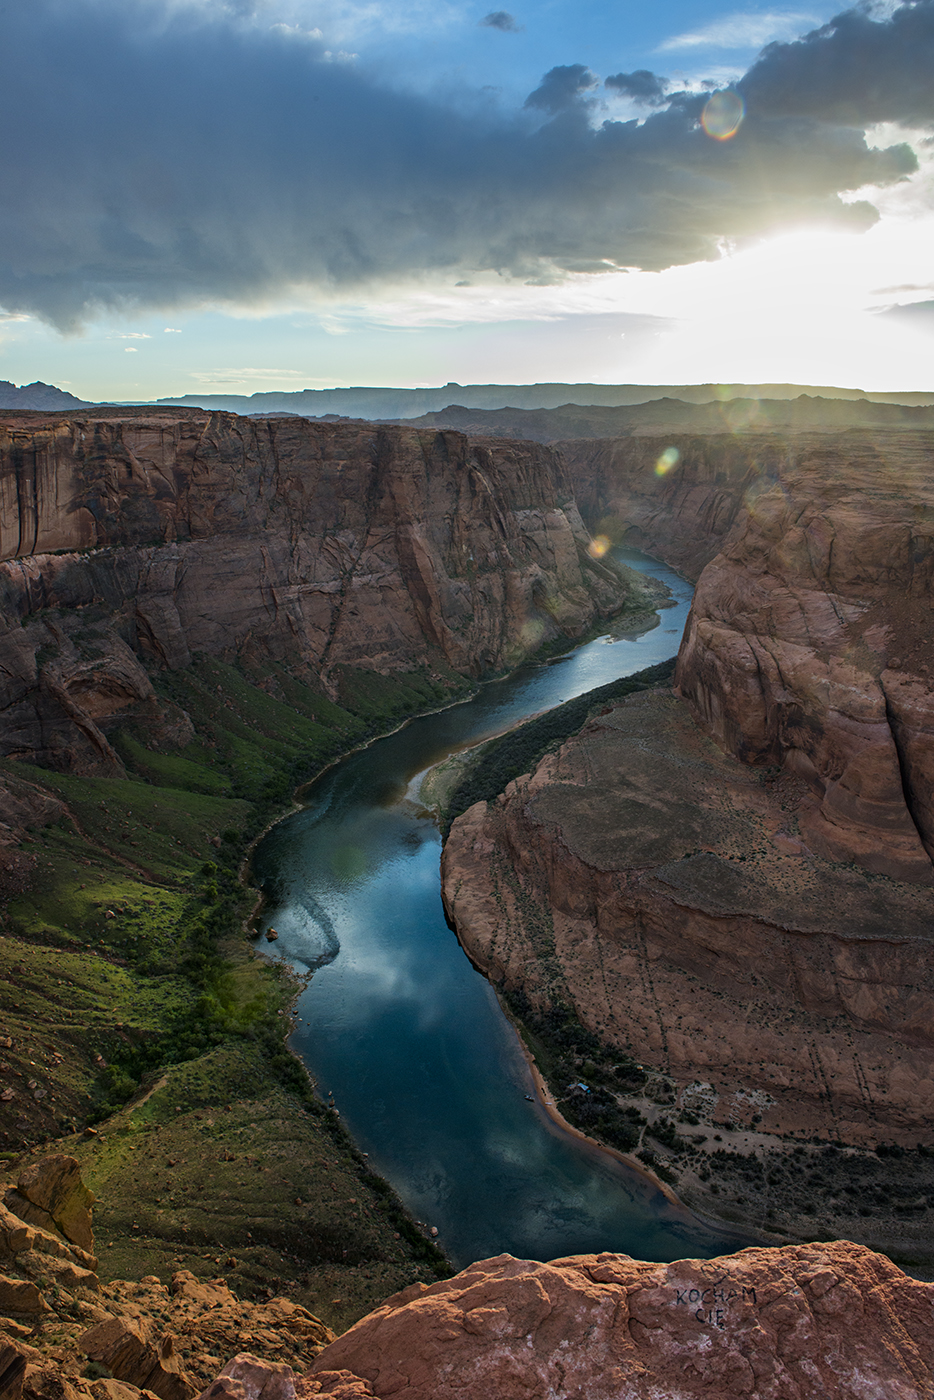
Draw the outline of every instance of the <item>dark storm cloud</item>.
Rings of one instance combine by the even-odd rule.
[[[583,64],[554,67],[546,74],[539,87],[532,92],[526,100],[525,108],[538,108],[553,115],[574,108],[582,96],[598,86],[599,80],[595,74]]]
[[[838,15],[822,28],[793,43],[768,45],[740,85],[751,110],[772,117],[798,116],[860,127],[883,121],[928,125],[934,118],[934,0],[921,0],[901,6],[885,21],[874,21],[866,8],[859,7]]]
[[[167,8],[161,0],[33,0],[0,10],[0,50],[4,55],[4,132],[0,158],[0,306],[71,325],[98,308],[164,307],[259,299],[298,283],[349,291],[424,273],[460,277],[485,268],[533,280],[614,263],[657,269],[715,255],[718,242],[807,221],[865,223],[875,217],[868,205],[842,206],[837,191],[896,180],[916,167],[908,147],[868,150],[857,117],[870,49],[879,55],[877,82],[866,101],[869,114],[914,115],[919,101],[916,54],[929,39],[933,0],[882,23],[845,15],[807,42],[768,49],[744,83],[749,116],[732,142],[711,142],[697,124],[704,98],[680,93],[644,121],[595,123],[594,76],[580,64],[554,68],[515,116],[465,114],[426,97],[389,90],[352,64],[331,61],[321,42],[283,26],[260,28],[228,6]],[[818,52],[823,97],[809,93]],[[900,108],[897,62],[909,70]],[[902,33],[909,22],[913,39],[906,53]]]
[[[637,70],[631,73],[621,73],[609,76],[605,80],[605,87],[642,105],[658,106],[664,102],[669,85],[667,80],[647,70]]]
[[[501,31],[514,33],[519,32],[521,27],[517,23],[513,15],[503,10],[499,10],[488,14],[478,22],[481,27],[490,27]]]

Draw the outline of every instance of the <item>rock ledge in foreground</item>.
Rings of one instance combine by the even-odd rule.
[[[381,1400],[509,1400],[693,1400],[742,1395],[759,1400],[863,1400],[869,1396],[905,1400],[934,1395],[934,1285],[912,1281],[886,1258],[846,1241],[829,1244],[746,1250],[720,1259],[653,1264],[614,1254],[578,1256],[543,1264],[503,1256],[475,1264],[451,1280],[405,1290],[320,1352],[308,1377],[295,1383],[297,1396],[374,1396]]]

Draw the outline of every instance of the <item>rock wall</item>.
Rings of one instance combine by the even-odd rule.
[[[109,416],[0,415],[0,715],[0,752],[86,773],[118,765],[99,720],[154,698],[146,666],[184,667],[195,653],[280,659],[325,677],[340,664],[388,671],[440,664],[476,677],[514,665],[546,640],[576,633],[625,604],[631,586],[618,571],[592,557],[564,468],[550,450],[533,444],[474,443],[457,433],[309,422],[298,418],[254,420],[187,410],[132,410]]]
[[[789,456],[789,440],[780,434],[734,436],[725,432],[706,436],[674,433],[668,436],[641,436],[563,441],[554,445],[565,461],[582,515],[594,531],[603,521],[622,542],[658,556],[689,578],[696,579],[716,553],[742,513],[745,501],[781,477]]]
[[[711,734],[745,762],[781,765],[805,779],[814,794],[811,810],[801,815],[804,838],[815,852],[899,879],[931,881],[934,850],[934,636],[930,627],[934,570],[934,439],[923,435],[886,443],[854,433],[836,444],[804,447],[789,457],[775,482],[761,485],[718,554],[701,575],[679,657],[676,682]]]
[[[490,805],[479,802],[453,824],[441,865],[446,908],[470,957],[498,984],[522,989],[537,1006],[568,1005],[601,1041],[665,1071],[685,1109],[703,1085],[709,1119],[757,1126],[760,1134],[805,1133],[859,1143],[931,1141],[928,1106],[934,1087],[934,980],[931,969],[932,899],[928,889],[878,878],[813,856],[801,840],[798,817],[810,794],[800,778],[742,764],[720,749],[673,694],[656,690],[608,708]]]
[[[662,557],[699,583],[679,662],[677,684],[718,740],[746,762],[786,765],[810,782],[816,802],[806,832],[813,850],[900,879],[931,880],[934,846],[934,705],[931,683],[934,649],[930,620],[934,540],[934,438],[930,433],[849,432],[832,435],[642,438],[560,444],[583,512],[594,530],[602,520],[611,532]]]

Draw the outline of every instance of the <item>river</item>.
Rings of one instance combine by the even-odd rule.
[[[653,1260],[712,1255],[736,1244],[668,1201],[646,1178],[553,1124],[537,1099],[517,1036],[486,979],[473,968],[446,922],[439,894],[440,834],[435,820],[417,799],[423,772],[451,752],[602,684],[675,655],[690,605],[691,587],[672,571],[636,551],[619,549],[616,557],[668,584],[675,604],[661,611],[658,624],[637,636],[609,633],[550,662],[528,665],[504,680],[484,685],[473,700],[416,720],[339,763],[303,793],[304,807],[272,828],[254,852],[253,877],[266,894],[263,926],[278,929],[277,956],[314,976],[300,998],[291,1042],[376,1170],[391,1183],[416,1218],[439,1229],[439,1242],[458,1266],[503,1252],[543,1261],[571,1253],[613,1251]]]

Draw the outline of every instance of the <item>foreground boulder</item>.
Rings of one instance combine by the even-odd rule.
[[[734,1256],[661,1265],[612,1254],[573,1257],[543,1264],[505,1256],[475,1264],[451,1280],[403,1291],[322,1351],[307,1378],[296,1383],[296,1396],[376,1397],[380,1400],[503,1400],[703,1400],[741,1395],[760,1400],[909,1400],[934,1393],[934,1285],[912,1281],[887,1259],[859,1246],[840,1241],[834,1244],[746,1250]]]
[[[91,1208],[95,1199],[93,1194],[83,1183],[78,1162],[72,1157],[57,1153],[29,1165],[20,1175],[15,1189],[7,1192],[6,1205],[23,1220],[47,1230],[57,1231],[72,1244],[89,1253],[93,1253],[94,1241],[91,1219]]]

